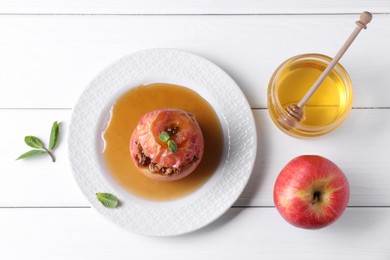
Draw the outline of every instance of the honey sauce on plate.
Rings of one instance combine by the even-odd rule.
[[[184,87],[170,84],[160,83],[157,83],[134,88],[125,93],[117,100],[112,108],[110,121],[104,132],[103,137],[105,141],[105,147],[103,153],[104,160],[108,170],[115,180],[129,192],[139,197],[156,201],[163,201],[176,199],[192,193],[199,188],[210,178],[217,168],[221,159],[223,150],[223,140],[222,129],[218,118],[214,110],[210,104],[198,94],[192,90]],[[176,108],[184,110],[194,114],[202,130],[204,141],[204,152],[202,160],[197,169],[188,176],[180,180],[168,182],[152,180],[143,175],[135,165],[129,152],[129,143],[131,135],[138,122],[143,115],[151,111],[163,108]]]

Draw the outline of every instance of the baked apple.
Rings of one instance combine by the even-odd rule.
[[[146,114],[142,117],[132,134],[130,141],[130,153],[134,162],[144,175],[154,180],[171,181],[177,180],[185,177],[192,173],[197,167],[202,159],[204,148],[204,139],[200,127],[193,114],[179,109],[167,108],[153,111]]]

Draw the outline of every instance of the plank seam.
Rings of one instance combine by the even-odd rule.
[[[15,108],[9,107],[0,107],[0,110],[71,110],[74,108],[65,107],[61,108],[39,107],[33,108],[35,107],[19,107]],[[376,107],[370,106],[372,107],[352,107],[352,109],[357,110],[389,110],[390,108],[390,107]],[[263,107],[253,107],[252,110],[266,110],[269,108]]]
[[[320,16],[331,16],[354,15],[358,15],[361,13],[355,12],[349,13],[184,13],[180,14],[172,13],[0,13],[0,16],[313,16],[311,15]],[[390,12],[372,12],[373,15],[389,15]]]
[[[4,107],[0,107],[0,110],[72,110],[72,108],[32,108],[32,107],[30,108],[26,107],[16,108]]]
[[[91,206],[0,206],[0,209],[87,209],[91,208]]]
[[[0,210],[3,209],[90,209],[93,207],[89,206],[0,206]],[[253,208],[275,208],[275,206],[232,206],[231,209],[238,208],[238,209]],[[371,206],[347,206],[347,208],[390,208],[390,206],[378,205],[375,205]]]
[[[386,110],[390,109],[390,107],[377,107],[371,106],[369,107],[352,107],[353,110]],[[269,108],[263,107],[256,107],[252,108],[252,110],[266,110]]]

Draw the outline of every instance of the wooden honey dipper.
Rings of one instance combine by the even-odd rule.
[[[279,124],[287,130],[292,129],[296,123],[301,121],[303,116],[303,108],[308,101],[318,88],[327,76],[338,62],[349,47],[363,28],[366,29],[368,24],[372,19],[372,14],[366,11],[360,14],[360,21],[356,21],[356,28],[349,37],[333,59],[305,95],[298,104],[293,104],[286,108],[285,113],[280,116],[278,120]]]

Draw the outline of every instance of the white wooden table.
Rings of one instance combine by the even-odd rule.
[[[0,145],[0,259],[314,259],[390,259],[390,8],[390,0],[341,0],[335,1],[301,0],[240,0],[192,1],[170,0],[163,1],[153,0],[76,0],[1,0],[0,5]],[[144,237],[124,231],[99,215],[84,198],[74,180],[68,164],[66,144],[67,130],[73,106],[82,91],[99,71],[118,58],[138,50],[155,47],[187,50],[211,60],[228,72],[243,90],[253,110],[258,130],[258,154],[252,176],[244,192],[231,209],[219,219],[203,229],[183,236],[163,238]],[[273,125],[267,113],[266,94],[268,81],[273,71],[282,61],[296,54],[315,52],[333,56],[354,27],[354,22],[363,10],[371,11],[375,16],[368,29],[362,32],[341,61],[352,79],[354,90],[354,106],[349,118],[339,129],[323,137],[309,140],[300,140],[284,135]],[[351,188],[351,196],[348,208],[338,221],[325,229],[313,231],[294,228],[284,221],[273,206],[272,192],[275,179],[281,168],[292,158],[304,154],[318,154],[333,160],[347,175]],[[25,135],[36,135],[47,141],[51,125],[56,119],[61,122],[61,140],[56,152],[57,162],[52,164],[47,157],[15,162],[16,157],[27,149],[23,141]]]

